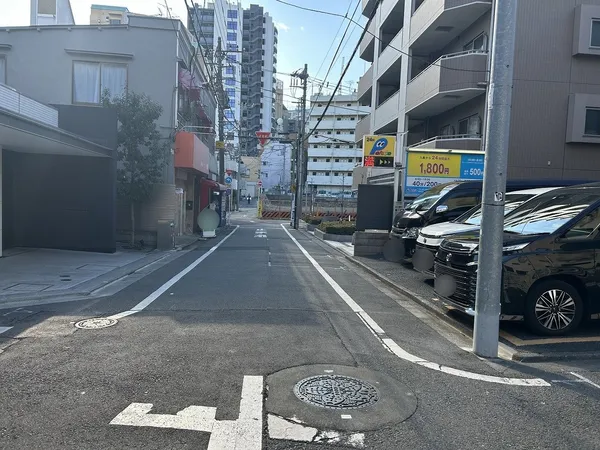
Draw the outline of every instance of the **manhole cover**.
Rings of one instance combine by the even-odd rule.
[[[92,318],[90,319],[86,319],[75,323],[75,327],[82,329],[99,329],[109,327],[114,325],[118,322],[116,319],[106,318]]]
[[[379,395],[377,389],[369,383],[362,380],[346,376],[336,375],[321,375],[303,379],[294,386],[294,394],[301,400],[312,405],[332,409],[355,409],[375,404],[379,399]]]

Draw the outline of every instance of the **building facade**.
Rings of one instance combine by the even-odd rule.
[[[20,27],[0,29],[0,57],[5,61],[6,83],[22,93],[46,104],[99,106],[102,91],[107,88],[116,95],[126,90],[146,94],[162,107],[162,113],[156,123],[164,139],[172,143],[172,153],[164,170],[161,182],[156,185],[151,199],[139,208],[136,223],[140,237],[150,244],[155,240],[158,221],[165,220],[174,221],[182,229],[178,221],[181,208],[194,212],[203,206],[199,204],[199,182],[210,177],[208,168],[198,166],[192,157],[191,163],[179,167],[175,166],[175,157],[179,148],[175,146],[174,138],[176,131],[188,127],[214,129],[216,102],[208,90],[201,87],[206,80],[206,68],[199,59],[193,57],[194,49],[188,32],[180,21],[156,17],[131,15],[128,24],[103,27],[84,25],[74,26]],[[196,148],[214,149],[214,134],[200,134],[187,153],[196,154]],[[126,205],[119,204],[117,228],[126,234],[131,227]],[[193,210],[188,210],[179,189],[187,193],[187,200],[193,202]],[[39,67],[44,67],[44,77],[39,76]]]
[[[262,191],[280,194],[288,194],[291,190],[292,144],[274,142],[267,144],[261,156],[260,179],[262,182]]]
[[[483,151],[483,134],[489,76],[492,12],[492,0],[364,0],[363,15],[372,19],[360,44],[360,57],[371,65],[359,82],[358,97],[360,104],[370,106],[370,114],[357,124],[355,138],[357,143],[367,134],[398,133],[397,159],[404,160],[403,148],[429,149],[435,148]],[[600,147],[600,49],[600,0],[528,0],[519,3],[518,10],[508,170],[508,178],[600,179],[600,158],[595,157]]]
[[[245,137],[242,143],[242,154],[251,155],[257,154],[259,146],[254,134],[258,131],[264,131],[275,132],[277,127],[275,109],[276,77],[278,32],[270,15],[264,11],[263,7],[253,4],[243,12],[242,73],[242,109],[241,132]]]
[[[239,126],[241,119],[241,92],[242,30],[243,10],[240,2],[223,0],[216,0],[212,2],[206,2],[202,5],[196,3],[189,12],[188,19],[188,27],[196,39],[196,33],[200,40],[197,44],[202,48],[207,59],[213,63],[220,37],[221,43],[221,49],[225,52],[224,65],[222,74],[228,108],[224,111],[225,119],[224,127],[226,143],[239,149]]]
[[[30,0],[30,25],[33,26],[56,25],[74,25],[75,23],[71,5],[69,0]]]
[[[331,97],[313,95],[310,100],[310,112],[308,128],[312,129],[317,126],[316,130],[308,139],[307,183],[309,191],[316,195],[333,195],[345,192],[350,193],[352,186],[352,172],[356,165],[362,163],[362,155],[360,146],[355,143],[355,132],[356,124],[368,114],[369,108],[358,104],[357,94],[334,96],[321,122],[316,126],[319,119]]]

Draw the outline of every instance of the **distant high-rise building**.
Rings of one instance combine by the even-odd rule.
[[[189,12],[188,27],[194,38],[198,35],[198,43],[208,61],[214,62],[214,57],[219,38],[221,39],[221,46],[225,54],[223,73],[223,82],[229,107],[224,111],[225,119],[224,125],[226,142],[237,148],[239,144],[239,127],[241,120],[241,85],[242,59],[241,55],[242,41],[242,28],[243,10],[240,3],[234,1],[216,0],[212,2],[206,2],[202,8],[198,3]]]
[[[285,110],[284,101],[284,83],[282,80],[276,79],[275,98],[275,120],[278,120],[280,118],[285,119],[284,114],[284,108]]]
[[[315,132],[310,137],[308,143],[307,181],[308,187],[317,195],[328,195],[351,191],[352,183],[352,173],[355,166],[362,162],[362,151],[356,143],[354,134],[356,125],[362,118],[368,115],[369,107],[360,106],[356,94],[350,95],[337,95],[332,98],[329,107],[325,112],[325,108],[331,97],[323,95],[315,95],[310,98],[311,105],[309,121],[309,128],[313,129],[317,124],[318,119],[325,113]]]
[[[243,38],[242,45],[243,49],[242,70],[242,131],[246,138],[243,143],[242,151],[246,154],[256,154],[258,150],[258,141],[254,136],[257,131],[264,131],[275,132],[277,127],[274,99],[276,91],[276,75],[278,32],[270,15],[264,11],[263,7],[253,4],[243,12]]]

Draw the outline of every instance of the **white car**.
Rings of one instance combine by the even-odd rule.
[[[421,229],[417,239],[415,256],[419,252],[421,255],[413,259],[413,264],[416,270],[432,275],[433,259],[430,255],[435,255],[441,242],[449,235],[476,230],[480,228],[482,208],[480,204],[465,213],[453,221],[430,225]],[[552,187],[548,188],[542,188],[523,190],[506,193],[504,214],[507,214],[525,202],[541,194],[559,188],[557,187]],[[424,252],[429,253],[424,256]]]

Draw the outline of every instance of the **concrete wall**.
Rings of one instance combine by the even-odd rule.
[[[2,154],[2,188],[3,206],[2,223],[4,248],[25,246],[30,247],[53,248],[107,252],[115,252],[115,222],[114,159],[22,153],[17,153],[4,150]]]

